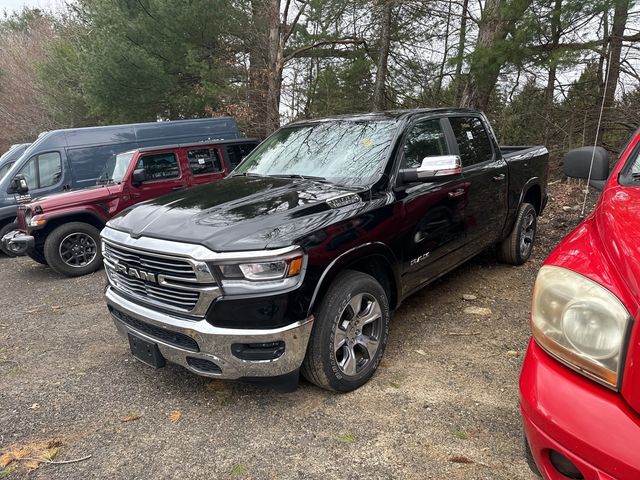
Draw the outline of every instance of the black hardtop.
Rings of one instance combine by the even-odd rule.
[[[258,144],[260,140],[256,138],[242,138],[240,139],[218,140],[210,140],[198,142],[171,144],[160,146],[153,146],[130,150],[124,153],[138,152],[143,153],[151,151],[157,151],[173,149],[195,147],[200,147],[208,145],[224,145],[237,144],[254,143]]]

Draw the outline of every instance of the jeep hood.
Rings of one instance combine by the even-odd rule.
[[[30,202],[32,206],[40,206],[45,213],[62,207],[67,208],[79,205],[85,205],[102,201],[108,201],[112,195],[118,194],[122,189],[118,184],[111,186],[96,186],[84,189],[62,192],[36,198]]]
[[[109,227],[129,233],[134,239],[142,236],[203,245],[214,251],[237,251],[284,247],[295,243],[306,235],[337,221],[356,208],[363,208],[362,193],[349,188],[307,180],[269,177],[235,176],[139,204],[123,212],[108,223]],[[346,196],[347,200],[339,207],[334,208],[327,201]]]

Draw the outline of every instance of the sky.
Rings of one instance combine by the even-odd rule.
[[[16,10],[21,10],[23,6],[34,7],[43,9],[50,10],[63,3],[61,0],[0,0],[0,14],[5,11],[10,12]]]

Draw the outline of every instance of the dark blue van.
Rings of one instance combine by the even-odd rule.
[[[3,177],[15,162],[16,160],[20,158],[26,149],[30,145],[28,142],[23,144],[18,144],[12,145],[10,149],[6,152],[0,156],[0,179]]]
[[[227,117],[198,119],[56,130],[41,134],[35,142],[31,144],[0,179],[0,238],[13,229],[17,206],[17,196],[10,185],[17,174],[25,175],[29,188],[29,195],[33,198],[67,190],[83,188],[94,185],[108,159],[116,154],[138,148],[216,140],[226,140],[242,138],[234,118]]]

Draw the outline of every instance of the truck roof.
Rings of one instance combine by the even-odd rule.
[[[182,143],[176,144],[171,144],[159,146],[145,147],[131,150],[121,153],[128,153],[138,151],[142,153],[143,152],[171,149],[194,147],[208,145],[222,145],[253,142],[258,143],[261,141],[256,138],[238,138],[240,139],[217,140],[215,139],[197,142]]]
[[[434,108],[404,109],[390,110],[378,112],[349,114],[345,115],[339,115],[314,119],[306,119],[290,123],[288,126],[320,123],[339,120],[344,121],[367,121],[400,119],[404,119],[419,115],[434,113],[469,114],[476,114],[481,113],[475,110],[463,108],[452,108],[447,107],[443,108]]]

